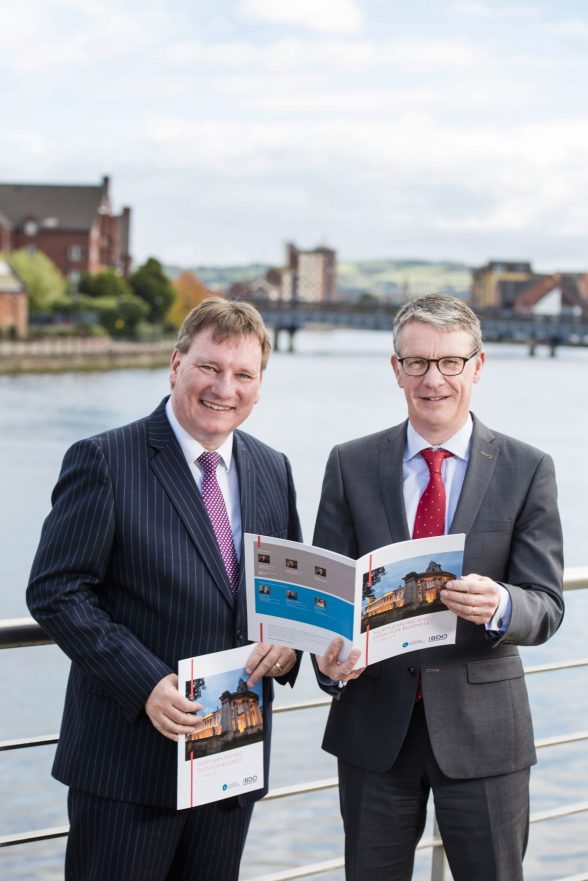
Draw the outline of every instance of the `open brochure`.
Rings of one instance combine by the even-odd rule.
[[[251,640],[278,644],[320,655],[335,636],[343,637],[342,659],[354,648],[362,650],[356,668],[414,650],[455,643],[456,616],[446,608],[438,596],[446,581],[461,577],[465,534],[447,535],[401,542],[380,548],[356,560],[320,548],[286,540],[246,533],[244,537],[248,620],[248,635]]]
[[[246,687],[248,676],[244,668],[252,649],[250,644],[236,649],[180,660],[178,667],[179,690],[191,700],[204,706],[197,714],[198,724],[192,735],[180,735],[178,747],[177,808],[184,809],[231,797],[262,788],[264,784],[262,682],[251,688]]]

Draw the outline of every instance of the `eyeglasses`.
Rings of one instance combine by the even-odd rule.
[[[477,355],[479,350],[475,350],[470,356],[466,357],[452,356],[448,356],[438,359],[430,359],[412,356],[397,359],[403,370],[408,376],[424,376],[427,372],[431,364],[435,364],[440,373],[445,376],[455,376],[460,375],[463,371],[467,362],[472,358]]]

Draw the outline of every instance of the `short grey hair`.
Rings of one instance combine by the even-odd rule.
[[[229,300],[216,297],[205,299],[188,314],[179,330],[176,349],[184,354],[188,351],[196,334],[207,328],[212,328],[212,335],[215,342],[220,343],[231,337],[242,337],[252,334],[259,340],[262,354],[262,370],[266,367],[272,347],[268,331],[258,310],[248,302]]]
[[[402,306],[396,315],[393,325],[393,340],[395,353],[399,354],[400,335],[403,329],[409,322],[418,321],[432,326],[442,331],[448,332],[456,330],[465,330],[471,335],[474,350],[480,350],[483,345],[481,329],[479,319],[470,307],[460,298],[453,296],[441,294],[431,294],[413,299]]]

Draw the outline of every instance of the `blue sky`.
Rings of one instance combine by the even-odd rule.
[[[531,259],[538,269],[588,269],[588,96],[588,6],[580,0],[520,3],[482,0],[295,0],[126,0],[21,0],[3,7],[0,31],[0,73],[5,101],[0,133],[1,180],[98,183],[104,173],[111,176],[115,210],[128,203],[134,210],[132,251],[140,261],[150,254],[183,265],[262,261],[280,264],[284,240],[292,239],[304,248],[324,243],[336,248],[341,259],[388,257],[446,258],[477,264],[492,258]]]

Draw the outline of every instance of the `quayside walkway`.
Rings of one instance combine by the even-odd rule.
[[[291,881],[295,879],[327,877],[338,881],[343,878],[343,855],[335,852],[330,859],[310,862],[305,857],[305,840],[307,854],[313,852],[311,844],[320,835],[322,822],[319,813],[294,829],[289,809],[283,805],[291,799],[310,799],[313,794],[338,788],[336,776],[324,779],[316,779],[270,790],[256,811],[261,813],[269,802],[273,813],[282,812],[280,822],[285,828],[289,839],[295,836],[298,864],[286,867],[278,864],[273,871],[263,874],[247,874],[247,865],[242,872],[244,881]],[[51,642],[31,618],[0,620],[0,649],[10,649],[46,645]],[[563,802],[556,799],[554,805],[543,810],[531,810],[531,837],[536,826],[546,827],[559,819],[581,815],[583,830],[588,829],[588,800]],[[579,687],[576,680],[572,695],[584,702],[588,684],[588,657],[575,657],[563,661],[525,667],[526,676],[532,678],[576,669],[581,676]],[[431,869],[427,876],[430,881],[449,881],[450,876],[437,828],[433,820],[432,831],[419,843],[419,850],[431,851]],[[16,833],[0,835],[0,848],[13,848],[67,836],[67,825],[50,828],[25,830]],[[584,832],[578,845],[586,855],[586,865],[579,866],[580,872],[572,875],[562,874],[566,845],[564,840],[557,853],[549,855],[549,872],[549,881],[588,881],[588,838]],[[555,748],[588,741],[588,730],[562,732],[536,740],[536,745],[542,754]],[[0,753],[56,744],[58,734],[48,733],[0,742]],[[319,698],[275,707],[276,723],[283,714],[310,713],[329,704],[329,699]],[[564,585],[566,591],[588,590],[588,566],[566,569]],[[270,860],[278,861],[282,855],[269,833],[260,844],[266,852],[265,864]],[[576,792],[587,793],[588,777],[583,783],[575,787]],[[264,835],[263,819],[259,832],[255,829],[255,816],[251,835]],[[42,871],[37,867],[34,878],[44,881]],[[558,775],[558,763],[552,763],[552,773]],[[11,794],[4,792],[3,799],[10,799]],[[533,881],[533,874],[528,874],[528,881]],[[23,695],[23,700],[29,699],[30,695]],[[556,679],[552,687],[558,688]]]

